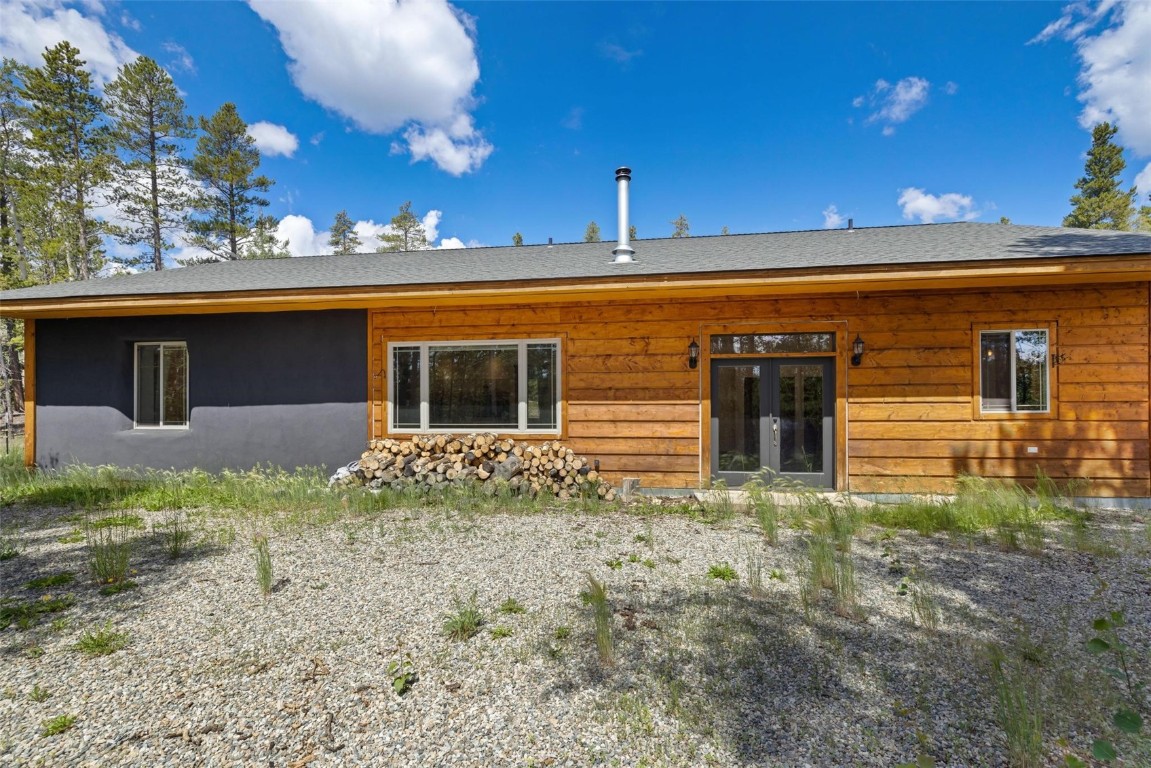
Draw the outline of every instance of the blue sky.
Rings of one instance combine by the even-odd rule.
[[[848,216],[859,226],[961,220],[1057,225],[1068,211],[1094,120],[1111,119],[1128,151],[1127,182],[1151,193],[1151,3],[813,3],[417,2],[413,3],[294,0],[290,2],[83,2],[0,0],[0,47],[5,55],[34,63],[45,46],[70,38],[104,81],[136,53],[151,56],[171,71],[193,114],[210,114],[226,101],[234,101],[265,153],[261,170],[276,180],[270,207],[296,254],[321,252],[334,215],[345,208],[367,240],[408,200],[434,230],[436,245],[507,245],[518,230],[528,243],[581,240],[587,221],[597,220],[607,240],[615,235],[615,167],[632,167],[632,219],[640,237],[668,236],[675,216],[686,214],[696,235],[845,226]]]

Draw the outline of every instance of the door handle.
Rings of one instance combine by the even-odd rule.
[[[779,447],[779,417],[771,417],[771,423],[773,446]]]

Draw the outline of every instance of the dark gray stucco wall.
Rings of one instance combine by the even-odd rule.
[[[247,469],[261,462],[289,468],[300,466],[336,467],[358,457],[367,439],[367,345],[366,311],[330,311],[39,320],[36,333],[36,463],[47,468],[78,463],[160,468]],[[185,341],[188,349],[189,426],[185,429],[133,429],[133,346],[136,341]]]

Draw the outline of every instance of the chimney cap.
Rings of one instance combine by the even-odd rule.
[[[630,180],[631,168],[624,166],[622,166],[616,169],[616,180],[618,181],[625,178]]]

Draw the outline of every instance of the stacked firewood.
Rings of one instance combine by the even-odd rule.
[[[402,488],[415,485],[432,488],[454,483],[483,483],[494,489],[504,487],[514,493],[535,496],[541,493],[554,495],[562,499],[592,495],[608,501],[615,500],[616,491],[602,478],[594,465],[556,440],[536,445],[484,433],[464,436],[442,435],[414,436],[407,440],[390,439],[372,440],[359,459],[338,471],[332,478],[332,485]]]

